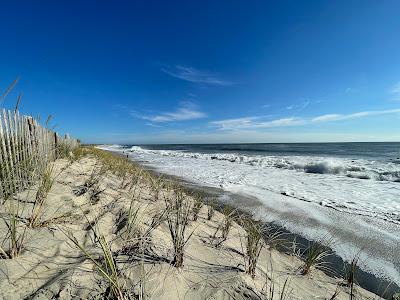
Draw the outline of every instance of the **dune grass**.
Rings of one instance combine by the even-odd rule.
[[[192,208],[190,202],[184,193],[182,189],[174,187],[174,193],[170,198],[165,199],[166,211],[166,217],[169,231],[173,245],[174,254],[173,256],[172,263],[175,267],[180,268],[183,266],[184,258],[184,249],[187,243],[193,234],[194,230],[189,234],[186,233],[187,230]]]
[[[19,202],[15,203],[10,201],[7,207],[7,213],[1,218],[5,224],[7,230],[4,238],[0,247],[0,258],[5,259],[12,259],[17,257],[25,247],[26,232],[27,228],[24,223],[20,215],[21,214]]]
[[[44,170],[40,177],[38,188],[36,192],[34,203],[31,214],[28,224],[29,227],[35,227],[39,225],[40,221],[44,208],[45,203],[47,196],[51,189],[54,183],[55,179],[53,175],[53,166],[49,165]]]
[[[240,223],[244,228],[247,234],[246,241],[246,273],[250,275],[254,279],[258,259],[262,249],[264,247],[263,228],[264,227],[262,223],[255,220],[251,218],[244,218]]]
[[[259,298],[263,300],[282,300],[299,299],[294,297],[293,293],[293,289],[290,288],[290,278],[287,276],[281,288],[280,288],[276,282],[275,273],[272,262],[271,257],[269,260],[269,266],[267,271],[264,275],[265,277],[265,281],[263,286],[261,290],[261,294]]]
[[[207,219],[208,221],[212,220],[213,215],[214,217],[215,210],[214,205],[215,207],[216,200],[213,198],[211,198],[211,199],[207,201]]]
[[[305,256],[305,260],[303,265],[301,269],[301,274],[304,275],[309,274],[310,271],[312,267],[322,269],[327,269],[325,258],[330,255],[330,249],[322,244],[318,243],[311,243],[311,245],[306,249]]]
[[[192,215],[193,213],[193,221],[197,221],[199,213],[201,209],[204,205],[203,201],[200,195],[194,195],[193,200]]]
[[[216,248],[219,248],[227,239],[232,225],[237,216],[236,215],[236,209],[226,204],[223,208],[222,212],[224,216],[222,221],[217,228],[212,237],[212,240]],[[219,235],[217,234],[220,233]]]
[[[358,263],[360,258],[360,252],[358,252],[352,259],[348,268],[346,271],[346,283],[350,290],[350,300],[353,300],[355,296],[354,291],[356,282],[357,268]]]
[[[105,296],[108,299],[115,299],[122,300],[129,299],[125,296],[125,292],[120,277],[120,271],[117,266],[113,253],[109,244],[103,235],[98,236],[97,242],[100,247],[102,255],[102,259],[96,259],[94,255],[82,244],[72,234],[68,234],[69,239],[76,245],[85,256],[88,259],[93,263],[99,273],[108,285],[109,294]]]

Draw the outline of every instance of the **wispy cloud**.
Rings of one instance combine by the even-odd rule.
[[[393,100],[396,101],[400,101],[400,81],[398,82],[391,88],[390,93],[393,97]]]
[[[393,109],[391,110],[370,111],[366,111],[349,114],[329,114],[323,115],[316,117],[311,120],[313,122],[318,122],[337,121],[355,119],[364,117],[382,115],[389,114],[400,113],[400,109]]]
[[[304,101],[298,104],[293,104],[286,107],[287,110],[292,110],[301,111],[308,107],[310,105],[310,101],[309,100],[305,100],[307,101]]]
[[[161,128],[162,126],[151,123],[145,123],[146,126],[154,127]]]
[[[221,128],[218,129],[227,130],[237,128],[245,128],[248,126],[253,126],[254,124],[253,120],[254,121],[261,118],[262,117],[245,117],[243,118],[229,119],[217,121],[210,122],[211,125],[216,126]]]
[[[244,117],[246,118],[230,119],[210,122],[211,125],[219,128],[217,129],[224,130],[247,129],[256,129],[265,128],[282,127],[300,125],[304,125],[304,120],[297,118],[290,117],[288,118],[284,118],[267,121],[262,121],[263,117]]]
[[[210,125],[214,126],[221,130],[255,129],[266,128],[280,127],[297,126],[310,124],[315,123],[329,122],[354,119],[365,117],[400,113],[400,109],[392,109],[390,110],[368,111],[358,112],[350,114],[327,114],[318,116],[311,118],[302,118],[290,117],[277,119],[273,120],[263,121],[264,117],[257,116],[253,117],[247,117],[235,119],[229,119],[210,122]]]
[[[220,78],[215,74],[205,71],[201,71],[192,67],[184,66],[176,65],[178,66],[172,67],[165,66],[160,69],[165,73],[179,79],[195,83],[200,83],[212,85],[227,86],[233,85],[233,82]]]
[[[204,118],[207,117],[205,113],[198,110],[194,104],[190,102],[182,102],[180,107],[178,107],[175,111],[171,112],[163,112],[159,114],[153,115],[144,115],[140,114],[135,111],[131,111],[130,114],[135,117],[150,121],[150,122],[161,123],[165,122],[184,121]],[[145,124],[151,126],[149,122]]]
[[[357,93],[358,91],[358,89],[353,87],[348,87],[344,89],[343,92],[345,94],[350,94]]]

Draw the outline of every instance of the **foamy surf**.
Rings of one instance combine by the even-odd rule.
[[[333,247],[337,254],[347,261],[360,249],[364,249],[361,261],[363,269],[383,278],[388,279],[400,285],[400,255],[397,250],[400,246],[400,183],[398,182],[400,165],[388,160],[300,155],[285,156],[215,152],[209,153],[180,150],[163,150],[147,149],[138,146],[124,147],[114,145],[100,147],[112,151],[125,151],[130,157],[167,174],[178,176],[195,183],[208,186],[221,188],[230,192],[253,196],[260,200],[266,210],[257,211],[259,215],[269,221],[274,221],[292,231],[315,241],[328,236],[335,240]]]

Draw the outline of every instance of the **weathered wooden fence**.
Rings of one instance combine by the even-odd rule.
[[[40,175],[50,162],[54,160],[63,153],[67,153],[79,145],[79,141],[68,136],[60,137],[57,133],[42,126],[31,116],[20,115],[18,111],[8,111],[3,108],[0,112],[0,197],[2,201],[11,195],[25,189],[37,180]]]

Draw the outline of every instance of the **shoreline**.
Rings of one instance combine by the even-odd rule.
[[[154,167],[146,165],[144,161],[137,160],[123,153],[114,151],[106,150],[118,155],[125,157],[138,164],[146,170],[154,174],[160,175],[164,178],[173,179],[183,183],[189,190],[199,191],[209,196],[216,196],[220,204],[228,204],[237,208],[237,210],[246,215],[253,215],[249,208],[252,207],[256,208],[261,207],[267,209],[257,197],[226,191],[221,188],[206,186],[195,183],[181,177],[160,172]],[[400,290],[399,286],[362,269],[357,264],[356,268],[357,278],[357,284],[361,287],[379,296],[383,293],[387,294],[387,299],[391,299],[392,295]],[[282,239],[284,239],[286,244],[292,244],[295,240],[298,244],[300,251],[305,251],[308,246],[311,242],[316,242],[307,238],[300,234],[292,232],[281,225],[274,222],[261,221],[271,227],[274,231],[282,233]],[[351,265],[329,247],[330,253],[326,259],[331,269],[327,270],[319,269],[332,278],[343,278],[345,272]],[[282,246],[276,249],[285,254],[290,254],[288,247]],[[247,209],[239,208],[241,204],[245,204]],[[293,198],[289,194],[284,196]],[[225,197],[225,201],[220,199]]]
[[[81,147],[65,158],[58,159],[50,164],[46,179],[38,182],[30,188],[8,199],[1,212],[5,222],[0,223],[0,232],[5,240],[14,231],[7,226],[8,216],[17,223],[18,244],[13,248],[6,247],[2,255],[15,255],[8,259],[2,259],[0,278],[0,299],[76,299],[97,299],[109,296],[115,299],[174,299],[212,300],[236,299],[240,300],[259,299],[315,300],[326,299],[347,300],[351,298],[374,300],[382,298],[358,285],[357,282],[328,276],[317,267],[322,260],[307,261],[301,258],[296,251],[285,253],[276,248],[280,240],[272,231],[268,238],[262,238],[269,230],[260,222],[234,210],[231,205],[221,203],[229,199],[226,195],[220,198],[220,204],[204,197],[206,192],[219,196],[221,189],[207,189],[165,176],[161,178],[152,171],[145,170],[135,161],[126,159],[111,152],[88,147]],[[13,207],[17,207],[17,218],[13,219]],[[307,248],[307,258],[312,257],[311,248]]]

